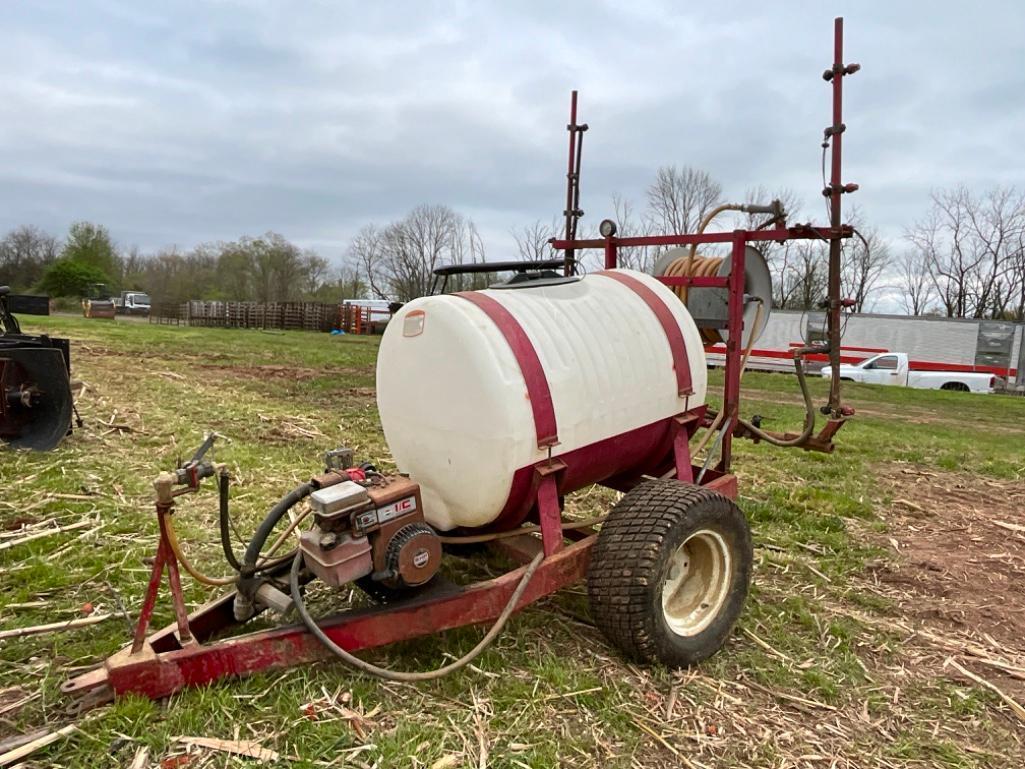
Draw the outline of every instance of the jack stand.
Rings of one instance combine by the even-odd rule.
[[[170,473],[161,473],[155,481],[154,486],[157,492],[156,511],[160,535],[160,539],[147,590],[136,628],[130,654],[137,654],[142,651],[155,606],[163,573],[166,566],[179,635],[180,643],[184,646],[195,643],[190,628],[181,585],[178,560],[169,543],[166,518],[173,513],[175,493],[173,489],[176,477]]]

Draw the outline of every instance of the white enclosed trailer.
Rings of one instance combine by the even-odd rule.
[[[882,352],[907,352],[911,371],[949,371],[993,374],[1025,388],[1025,324],[1002,321],[874,314],[850,314],[844,327],[841,362],[855,364]],[[748,367],[755,370],[793,371],[792,350],[808,342],[821,341],[824,316],[819,312],[774,310],[752,352]],[[723,366],[725,348],[721,344],[709,348],[709,365]],[[813,364],[827,364],[826,356],[810,355]]]

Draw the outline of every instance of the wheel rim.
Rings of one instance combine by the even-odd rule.
[[[731,571],[731,554],[721,534],[705,529],[694,533],[680,545],[670,558],[666,578],[662,591],[662,607],[666,624],[676,635],[691,636],[701,633],[714,619],[720,611],[728,593]]]

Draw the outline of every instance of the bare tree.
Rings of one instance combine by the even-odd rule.
[[[1025,223],[1025,199],[1012,187],[995,187],[977,198],[963,185],[954,189],[933,192],[930,212],[906,231],[906,237],[925,264],[934,291],[948,317],[1002,317],[1014,311],[1018,296],[1020,254]]]
[[[815,310],[827,293],[828,266],[823,245],[814,241],[801,241],[793,245],[793,256],[788,272],[783,276],[784,290],[787,299],[785,304],[781,304],[782,309]]]
[[[911,315],[923,315],[928,313],[934,298],[934,289],[929,274],[928,266],[922,252],[912,249],[904,252],[901,258],[901,269],[898,279],[898,286],[902,293],[902,302],[905,312]]]
[[[533,224],[524,226],[513,230],[512,234],[516,242],[520,259],[528,261],[537,261],[555,258],[553,250],[549,242],[551,238],[559,236],[555,223],[547,224],[537,219]]]
[[[773,307],[786,308],[793,306],[800,288],[804,284],[799,277],[801,271],[798,266],[807,266],[806,262],[798,257],[797,242],[788,240],[781,243],[770,241],[764,241],[753,244],[762,254],[766,261],[772,276],[773,290]],[[772,193],[763,185],[747,189],[743,201],[748,204],[767,204],[774,200],[780,201],[789,221],[793,221],[800,217],[804,202],[790,188],[781,188]],[[767,216],[763,214],[748,214],[734,215],[735,224],[748,230],[754,230],[766,224]],[[727,224],[717,224],[716,229],[727,229]]]
[[[475,224],[471,220],[453,213],[455,219],[452,231],[451,241],[448,247],[448,262],[452,264],[477,264],[485,261],[485,249],[482,238]]]
[[[848,223],[855,228],[855,236],[843,243],[843,250],[841,258],[841,290],[844,297],[854,300],[853,312],[865,312],[869,296],[877,284],[888,264],[890,256],[888,246],[875,229],[866,226],[858,209],[853,207]]]
[[[474,223],[467,218],[457,215],[450,246],[450,254],[447,259],[448,264],[479,264],[485,262],[485,249],[482,238]],[[447,290],[452,291],[477,290],[485,288],[497,281],[497,274],[492,272],[475,273],[452,276],[447,286]]]
[[[369,225],[358,232],[349,248],[350,257],[363,269],[373,296],[407,301],[429,293],[433,282],[433,272],[439,265],[477,263],[484,261],[484,246],[479,232],[473,223],[445,205],[420,205],[401,219],[381,229]],[[485,276],[463,280],[467,286],[485,281]],[[457,290],[464,287],[458,278]]]
[[[1020,232],[1017,236],[1015,246],[1013,250],[1011,276],[1007,292],[1007,309],[1004,314],[1007,319],[1021,322],[1025,321],[1025,232]]]
[[[302,252],[300,259],[300,268],[299,283],[303,296],[313,295],[326,280],[330,270],[330,265],[327,260],[311,249],[307,249]]]
[[[613,220],[615,221],[618,235],[624,237],[648,235],[649,231],[647,224],[650,217],[637,215],[633,204],[617,193],[612,196],[613,212]],[[656,256],[657,249],[652,247],[632,246],[620,246],[617,250],[618,266],[650,273],[653,267]]]
[[[20,226],[8,233],[0,242],[0,284],[10,285],[18,289],[27,289],[37,283],[48,266],[57,260],[60,250],[60,246],[55,238],[33,226]]]
[[[769,264],[772,280],[773,296],[772,301],[773,307],[781,309],[792,309],[798,307],[799,301],[797,297],[804,282],[801,277],[801,264],[807,265],[807,260],[799,258],[799,253],[810,244],[804,242],[792,241],[786,241],[782,244],[774,244],[769,250],[770,255]]]
[[[1002,317],[1007,309],[1008,294],[1007,289],[1013,281],[1016,250],[1025,229],[1025,199],[1012,188],[996,188],[991,190],[980,199],[974,200],[970,196],[967,211],[971,233],[983,258],[983,267],[977,280],[973,282],[970,291],[976,310],[976,317]]]
[[[371,223],[361,228],[354,237],[349,248],[349,256],[358,267],[366,279],[371,293],[375,298],[384,299],[388,297],[386,279],[384,273],[383,255],[384,251],[382,234],[378,228]]]
[[[433,270],[448,261],[446,257],[450,251],[459,224],[457,214],[447,207],[420,205],[403,219],[388,226],[383,233],[385,274],[392,296],[400,301],[406,301],[427,294],[433,280]]]
[[[960,228],[955,224],[960,220],[955,217],[953,230],[954,242],[948,246],[944,241],[944,224],[935,206],[925,216],[906,231],[905,238],[910,244],[916,260],[923,268],[928,278],[930,289],[948,317],[963,317],[967,300],[962,289],[967,271],[963,264],[959,242]]]
[[[338,289],[338,294],[333,301],[339,301],[346,298],[355,299],[364,298],[366,291],[368,287],[360,271],[351,265],[345,264],[338,268],[335,275],[334,284]]]
[[[362,299],[366,297],[368,287],[361,269],[350,261],[345,261],[340,265],[333,267],[329,266],[326,276],[316,287],[315,291],[309,294],[310,300],[330,303],[335,303],[350,299]]]
[[[650,232],[663,234],[688,233],[694,231],[707,213],[721,200],[722,188],[708,173],[688,166],[678,167],[674,165],[660,167],[653,182],[647,191]]]
[[[120,258],[121,274],[120,278],[122,287],[126,289],[137,287],[146,261],[146,257],[142,253],[137,245],[133,245],[122,251]]]

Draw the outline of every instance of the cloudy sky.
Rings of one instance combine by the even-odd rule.
[[[342,2],[141,2],[9,2],[0,5],[0,230],[29,222],[60,235],[72,220],[106,223],[119,243],[149,249],[276,231],[337,261],[354,231],[366,222],[387,222],[422,202],[447,204],[477,221],[492,259],[513,257],[510,229],[560,213],[563,206],[567,109],[570,89],[581,90],[581,119],[591,125],[584,144],[583,205],[591,225],[604,218],[613,192],[639,200],[658,165],[674,163],[704,168],[722,182],[727,197],[741,197],[749,186],[791,187],[819,217],[821,129],[829,122],[829,91],[820,74],[831,61],[832,18],[846,16],[847,58],[864,68],[846,83],[846,178],[863,188],[855,197],[868,220],[893,239],[926,208],[929,190],[962,182],[981,189],[996,183],[1018,184],[1023,176],[1022,129],[1025,125],[1025,3],[1012,3],[912,2],[662,3],[649,0],[598,3]]]

